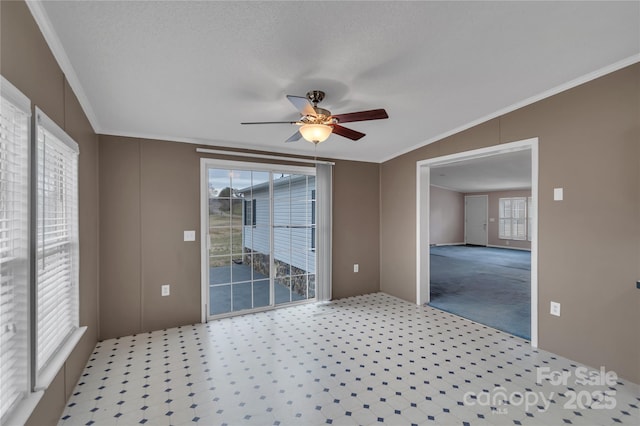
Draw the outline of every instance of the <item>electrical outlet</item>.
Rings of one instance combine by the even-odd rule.
[[[553,302],[554,301],[550,302],[550,314],[556,316],[560,316],[561,310],[561,303]]]
[[[354,264],[353,268],[353,272],[356,273],[360,272],[359,271],[359,264]]]
[[[161,296],[169,296],[170,294],[170,285],[162,285],[161,288]]]

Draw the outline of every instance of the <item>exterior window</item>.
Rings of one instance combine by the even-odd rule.
[[[80,336],[78,313],[79,308],[78,293],[79,269],[78,216],[78,145],[40,110],[36,109],[37,172],[36,211],[36,252],[35,267],[36,345],[35,350],[36,388],[46,388],[65,359],[64,353],[71,350]]]
[[[527,199],[523,197],[516,197],[512,198],[499,198],[499,238],[511,240],[526,240],[527,236]]]
[[[244,226],[256,226],[257,221],[256,220],[256,199],[249,200],[244,200]]]
[[[29,267],[28,256],[28,220],[29,190],[28,186],[30,101],[5,79],[0,77],[1,92],[0,101],[0,318],[0,424],[10,424],[9,416],[29,392],[28,338],[29,334],[27,314],[28,310]]]

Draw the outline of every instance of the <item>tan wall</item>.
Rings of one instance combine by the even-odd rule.
[[[79,209],[80,259],[80,324],[89,328],[50,386],[28,421],[28,425],[39,425],[56,424],[67,400],[71,393],[96,343],[98,334],[98,199],[98,178],[97,171],[98,159],[97,138],[64,76],[57,64],[25,3],[21,1],[1,1],[0,6],[0,39],[0,73],[32,100],[32,105],[37,106],[63,129],[78,143],[80,151],[79,164]]]
[[[515,190],[513,191],[503,191],[470,193],[465,195],[488,195],[488,215],[489,220],[488,225],[488,245],[493,246],[497,246],[511,248],[531,249],[531,242],[527,240],[522,241],[518,240],[504,240],[499,238],[499,198],[520,197],[531,197],[531,190]]]
[[[636,382],[640,382],[640,343],[638,328],[640,321],[640,292],[637,288],[640,230],[639,224],[640,192],[639,172],[640,142],[640,65],[636,64],[401,156],[381,164],[381,290],[415,303],[415,203],[416,161],[534,137],[539,137],[539,306],[539,347],[595,367],[602,366]],[[551,300],[562,303],[562,316],[558,318],[549,315],[549,304]],[[565,200],[553,202],[553,187],[564,187]]]
[[[337,161],[334,169],[333,214],[333,250],[332,265],[333,269],[332,284],[332,297],[336,299],[375,292],[379,291],[380,250],[379,227],[379,164],[349,161]],[[359,264],[359,273],[353,273],[353,263]]]
[[[487,195],[489,220],[488,225],[488,245],[500,247],[530,249],[531,245],[530,241],[505,240],[499,238],[499,199],[510,197],[531,197],[531,190],[502,191],[470,193],[466,194],[430,185],[430,244],[457,244],[464,243],[464,197],[468,195]]]
[[[104,339],[142,332],[141,297],[141,274],[140,209],[140,146],[137,140],[116,139],[105,144],[105,137],[100,135],[99,152],[100,219],[100,339]]]
[[[103,339],[199,322],[201,293],[200,260],[200,158],[206,155],[196,153],[196,146],[182,143],[117,137],[100,135],[100,149],[101,269],[100,307],[101,335]],[[334,170],[333,297],[338,298],[379,291],[379,179],[379,164],[345,161],[337,161]],[[183,230],[196,230],[197,242],[183,242]],[[161,284],[171,284],[171,297],[160,297]],[[360,263],[360,273],[353,274],[353,263]],[[223,158],[239,161],[243,158],[227,156]],[[245,159],[244,161],[264,162],[264,160]]]
[[[430,244],[459,244],[464,243],[464,194],[454,191],[430,185],[430,202],[429,209],[430,213],[429,234]]]
[[[101,314],[101,338],[104,339],[199,322],[200,318],[200,259],[199,242],[183,242],[183,230],[199,230],[199,160],[193,145],[100,135],[100,206],[103,219],[101,223],[101,286],[100,290]],[[160,297],[162,284],[171,284],[171,296]]]

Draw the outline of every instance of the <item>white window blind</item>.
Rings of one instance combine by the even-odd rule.
[[[29,150],[30,101],[7,81],[1,77],[0,130],[0,424],[4,424],[9,415],[29,391],[28,316],[29,262],[28,264]]]
[[[512,198],[499,198],[499,239],[524,240],[527,238],[527,217],[526,198],[520,197]]]
[[[36,109],[37,165],[36,264],[36,374],[37,388],[46,387],[60,366],[52,360],[61,358],[59,354],[78,329],[78,283],[79,277],[78,224],[78,145],[40,110]]]

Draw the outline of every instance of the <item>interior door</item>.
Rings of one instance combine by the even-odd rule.
[[[480,195],[476,196],[465,196],[465,243],[473,245],[486,246],[488,242],[487,224],[488,220],[488,197],[485,195]]]

